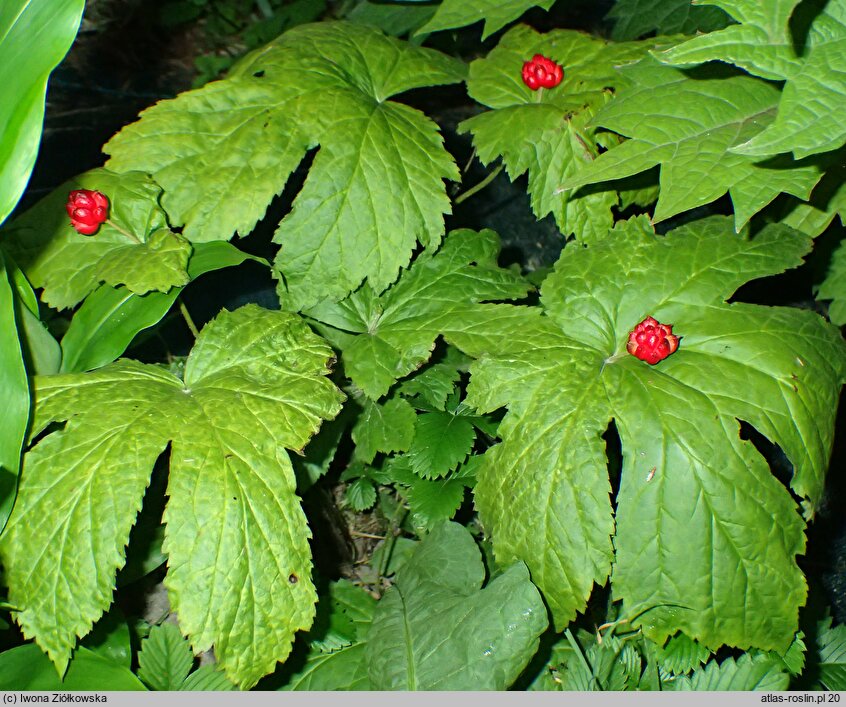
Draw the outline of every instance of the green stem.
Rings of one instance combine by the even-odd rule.
[[[107,223],[113,228],[134,241],[141,246],[143,243],[138,237],[122,228],[109,219],[106,219],[105,223]]]
[[[455,198],[453,203],[459,204],[483,189],[491,183],[505,167],[501,164],[491,172],[480,182]]]
[[[390,521],[388,536],[385,541],[385,551],[381,559],[380,566],[378,569],[378,577],[383,578],[388,566],[395,547],[397,538],[399,535],[398,530],[404,521],[408,511],[401,502],[400,502]],[[400,510],[403,514],[398,518]]]
[[[192,333],[196,340],[199,336],[199,331],[194,322],[190,314],[185,305],[181,299],[178,299],[178,305],[179,309],[189,329]]]

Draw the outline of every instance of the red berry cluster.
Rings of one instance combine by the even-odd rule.
[[[666,358],[677,350],[680,338],[672,334],[672,325],[662,324],[650,316],[649,316],[638,324],[630,334],[627,345],[627,351],[639,359],[653,365]]]
[[[535,54],[531,60],[525,62],[522,69],[522,78],[524,82],[530,89],[535,90],[542,88],[553,88],[562,82],[563,76],[563,70],[561,66],[554,61],[540,54]]]
[[[109,200],[104,194],[93,190],[80,189],[71,191],[66,206],[66,210],[71,220],[71,225],[80,233],[84,235],[91,235],[95,233],[101,224],[107,220],[108,216]]]

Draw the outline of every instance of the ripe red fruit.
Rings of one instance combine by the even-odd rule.
[[[542,88],[553,88],[562,82],[563,76],[563,68],[554,61],[540,54],[535,54],[531,60],[525,62],[522,69],[522,78],[524,82],[530,89],[535,90]]]
[[[71,191],[66,206],[66,210],[71,220],[71,225],[80,233],[84,235],[93,235],[108,217],[109,200],[104,194],[93,190],[81,189]]]
[[[680,338],[672,334],[672,325],[661,324],[649,315],[633,329],[630,334],[626,348],[628,352],[641,360],[653,365],[666,358],[677,350]]]

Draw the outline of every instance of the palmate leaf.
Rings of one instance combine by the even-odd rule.
[[[821,170],[814,164],[799,164],[783,158],[769,160],[738,154],[731,148],[746,141],[772,121],[780,95],[775,86],[751,77],[739,75],[694,79],[677,70],[657,64],[654,59],[646,59],[622,71],[632,84],[594,116],[592,124],[612,130],[631,139],[609,150],[590,163],[586,163],[576,175],[563,181],[560,188],[569,189],[637,174],[661,164],[661,191],[654,215],[654,221],[661,221],[682,212],[711,202],[728,192],[734,204],[736,227],[738,232],[750,218],[784,191],[805,200],[821,176]]]
[[[457,523],[443,523],[434,529],[417,547],[411,559],[400,571],[394,586],[378,603],[368,637],[367,654],[372,688],[383,690],[505,690],[513,683],[537,649],[539,636],[547,626],[546,610],[522,563],[513,564],[482,588],[485,572],[481,554],[469,532]]]
[[[813,5],[801,9],[800,0],[712,0],[709,4],[718,5],[741,23],[691,40],[660,55],[661,61],[686,66],[716,59],[733,63],[756,75],[773,80],[786,80],[775,120],[761,132],[742,144],[735,146],[734,152],[760,158],[786,152],[793,152],[797,159],[838,148],[846,142],[846,119],[842,113],[846,100],[846,74],[840,69],[846,62],[846,5],[836,0],[826,4],[813,19],[806,37],[797,38],[805,45],[795,49],[791,23],[801,27],[803,14],[816,12]]]
[[[473,367],[467,402],[484,412],[509,407],[498,433],[503,441],[484,455],[475,490],[476,504],[493,539],[498,562],[526,561],[560,628],[584,608],[594,582],[603,585],[612,569],[613,594],[624,601],[625,615],[659,644],[679,630],[711,649],[723,644],[785,650],[793,638],[807,587],[794,559],[804,548],[803,522],[789,492],[778,483],[751,444],[738,438],[738,419],[747,421],[782,448],[795,466],[790,484],[811,515],[821,496],[831,446],[838,393],[846,371],[846,346],[837,331],[813,312],[724,302],[742,283],[798,265],[811,242],[783,226],[769,226],[752,240],[733,235],[729,218],[708,219],[657,237],[644,217],[622,223],[609,238],[588,247],[567,249],[542,287],[542,310],[499,305],[500,314],[490,317],[488,338],[450,332],[452,343],[480,359]],[[629,332],[648,315],[674,326],[682,345],[672,356],[652,367],[625,352]],[[603,434],[614,419],[623,449],[622,479],[613,514]]]
[[[634,40],[654,32],[658,35],[668,35],[677,33],[692,34],[699,32],[710,32],[723,28],[731,20],[720,8],[695,5],[689,0],[617,0],[606,17],[614,21],[614,25],[611,35],[615,41]]]
[[[186,363],[184,381],[159,367],[125,360],[87,374],[69,374],[36,379],[35,435],[53,421],[67,421],[65,427],[44,437],[27,453],[18,501],[0,545],[11,600],[20,610],[16,617],[26,636],[34,637],[61,671],[66,665],[77,636],[83,636],[110,602],[116,570],[124,564],[124,549],[156,459],[171,443],[164,551],[170,559],[166,585],[181,626],[199,653],[214,644],[216,657],[230,678],[242,686],[250,686],[288,655],[295,631],[309,627],[315,599],[306,521],[295,492],[295,478],[285,449],[301,450],[323,420],[337,414],[342,394],[325,378],[332,351],[294,315],[263,310],[253,305],[220,315],[204,329]]]
[[[44,288],[42,300],[54,308],[72,307],[81,301],[102,282],[112,286],[125,285],[131,293],[144,294],[150,291],[165,292],[188,283],[187,265],[191,252],[191,244],[168,228],[167,216],[158,203],[162,190],[147,174],[139,172],[117,174],[104,169],[95,169],[69,180],[3,229],[4,242],[34,286]],[[70,191],[81,188],[101,191],[110,199],[109,220],[115,224],[104,223],[94,236],[81,235],[72,227],[64,207]]]
[[[416,34],[428,33],[465,26],[484,20],[485,24],[482,36],[483,40],[520,16],[530,8],[537,7],[549,10],[556,0],[442,0],[433,18],[418,30]]]
[[[486,306],[478,303],[492,300],[517,299],[525,296],[531,287],[518,273],[498,267],[496,261],[499,251],[499,237],[490,229],[479,232],[461,229],[449,233],[437,254],[423,253],[388,291],[378,296],[366,285],[341,302],[324,304],[306,311],[320,332],[341,350],[346,374],[369,398],[376,399],[387,393],[396,380],[409,374],[429,359],[437,336],[447,329],[460,329],[471,313]]]
[[[486,165],[501,156],[512,181],[527,171],[532,209],[539,219],[552,212],[563,235],[575,233],[578,239],[594,239],[604,236],[613,223],[612,208],[618,204],[618,195],[611,189],[555,192],[559,185],[597,158],[600,151],[595,138],[595,129],[587,126],[588,122],[609,99],[620,78],[616,67],[643,57],[655,42],[613,44],[576,31],[562,30],[541,34],[522,24],[505,34],[496,48],[485,57],[471,63],[467,90],[475,100],[493,109],[462,122],[459,132],[471,132],[478,157]],[[544,54],[562,65],[565,79],[555,88],[534,92],[521,79],[522,64],[534,54]]]
[[[249,233],[309,149],[320,146],[304,186],[275,235],[282,247],[277,262],[283,274],[283,307],[293,309],[313,305],[326,298],[341,299],[366,279],[379,292],[391,283],[409,260],[418,241],[428,248],[438,247],[443,233],[443,215],[451,210],[443,180],[460,178],[453,160],[444,149],[436,124],[414,109],[386,99],[413,88],[462,81],[464,64],[440,53],[387,37],[373,28],[351,23],[321,23],[294,28],[267,46],[247,56],[227,78],[145,110],[140,121],[124,129],[106,145],[110,168],[121,171],[136,169],[147,171],[164,187],[163,205],[190,241],[228,240],[236,231],[242,235]]]
[[[846,167],[844,150],[839,150],[828,154],[822,166],[827,171],[814,189],[808,202],[789,197],[782,206],[781,222],[812,237],[816,237],[825,231],[838,216],[841,223],[846,223]]]

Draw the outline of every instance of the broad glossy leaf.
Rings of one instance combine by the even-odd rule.
[[[326,593],[320,597],[315,625],[309,633],[312,637],[304,666],[289,676],[282,690],[371,690],[366,661],[366,640],[372,619],[376,601],[360,587],[354,585],[346,579],[330,584]]]
[[[658,35],[668,35],[677,33],[692,34],[699,32],[710,32],[725,27],[730,20],[725,12],[715,7],[693,5],[690,0],[617,0],[606,17],[615,21],[611,35],[614,40],[621,41],[634,40],[654,32]]]
[[[520,16],[530,8],[537,7],[549,10],[556,0],[442,0],[434,16],[428,23],[418,30],[417,34],[429,33],[441,30],[461,27],[484,20],[485,24],[482,36],[483,40]]]
[[[835,324],[839,326],[846,324],[846,239],[840,243],[834,254],[825,280],[821,283],[817,292],[817,299],[832,300],[828,312],[829,319]]]
[[[15,207],[25,188],[34,165],[41,137],[47,81],[50,73],[64,57],[76,36],[84,7],[84,0],[51,0],[47,2],[33,2],[29,0],[4,0],[0,9],[0,83],[3,87],[4,99],[0,104],[0,224],[4,221]]]
[[[145,691],[146,687],[128,668],[98,655],[83,647],[78,648],[68,666],[66,674],[61,679],[57,673],[55,667],[36,645],[29,643],[0,653],[0,690],[12,691]]]
[[[63,354],[61,372],[81,372],[94,369],[116,360],[126,349],[139,332],[158,323],[170,309],[182,291],[182,287],[175,287],[165,293],[151,292],[144,295],[135,294],[125,287],[115,288],[108,285],[102,285],[87,297],[73,318],[61,342]],[[197,243],[186,268],[191,281],[210,271],[238,265],[250,258],[260,260],[243,252],[227,242]]]
[[[118,606],[113,606],[97,623],[92,631],[79,643],[92,652],[127,668],[131,668],[133,656],[129,627],[125,616]]]
[[[4,527],[12,508],[15,498],[21,455],[30,414],[30,392],[16,316],[18,298],[12,283],[3,250],[0,250],[0,388],[3,392],[4,403],[0,408],[0,531]]]
[[[547,625],[545,608],[522,563],[515,563],[483,587],[485,572],[481,554],[468,530],[457,524],[445,523],[436,528],[420,543],[411,559],[399,573],[394,586],[378,603],[368,638],[367,651],[371,684],[375,690],[505,690],[512,684],[537,650],[538,638]]]
[[[451,210],[443,179],[459,179],[458,169],[444,148],[436,124],[414,109],[389,100],[390,96],[415,88],[463,80],[464,65],[443,54],[386,37],[373,28],[353,23],[321,23],[297,27],[244,59],[228,78],[147,109],[140,121],[124,129],[106,145],[110,168],[122,171],[140,169],[151,173],[165,190],[162,202],[176,224],[185,224],[184,235],[191,241],[229,240],[235,232],[248,234],[309,149],[320,146],[303,188],[275,235],[282,247],[277,262],[284,276],[283,307],[293,309],[313,305],[325,298],[341,299],[366,279],[377,291],[386,288],[407,264],[418,241],[431,249],[439,244],[443,231],[443,215]]]
[[[522,298],[532,287],[515,272],[498,267],[499,239],[492,230],[478,232],[462,229],[450,233],[437,253],[422,253],[394,286],[378,297],[367,285],[338,304],[324,304],[306,311],[306,315],[317,322],[317,329],[341,350],[346,373],[369,398],[377,399],[386,393],[396,380],[409,374],[429,359],[437,336],[448,328],[460,328],[469,313],[479,308],[484,301]]]
[[[846,97],[846,77],[840,68],[846,63],[846,5],[838,1],[829,2],[814,16],[818,6],[812,5],[803,8],[798,0],[721,0],[710,3],[720,6],[741,23],[723,30],[692,39],[662,55],[661,60],[678,65],[688,65],[717,59],[735,64],[766,79],[786,80],[775,120],[761,132],[735,147],[734,152],[760,158],[792,151],[797,159],[835,149],[846,143],[846,121],[842,110]],[[803,22],[795,17],[810,13],[813,18],[807,37],[794,38],[805,45],[796,53],[793,34]]]
[[[74,643],[110,603],[116,570],[124,564],[124,549],[154,463],[169,443],[171,448],[164,551],[170,560],[166,584],[171,602],[197,653],[214,645],[217,660],[235,682],[250,686],[288,655],[294,633],[311,625],[315,595],[310,576],[309,531],[295,491],[295,478],[285,449],[301,450],[323,420],[337,414],[342,394],[325,378],[332,351],[295,316],[249,306],[221,314],[202,331],[187,361],[183,381],[160,367],[124,360],[88,374],[68,374],[37,379],[35,435],[53,421],[67,421],[65,427],[42,438],[26,455],[24,479],[7,533],[0,540],[11,602],[22,609],[16,618],[27,636],[33,636],[61,670],[65,667]]]
[[[675,691],[754,691],[769,692],[787,690],[790,677],[782,663],[767,654],[743,654],[736,660],[730,657],[719,663],[713,661],[707,664],[703,669],[695,671],[692,675],[683,677],[673,683]]]
[[[182,635],[176,624],[167,622],[151,628],[149,634],[141,643],[141,648],[138,654],[138,677],[154,690],[178,690],[186,679],[193,665],[194,657],[189,643]]]
[[[498,433],[504,441],[485,454],[475,490],[476,505],[493,537],[498,562],[525,560],[560,626],[565,626],[585,605],[594,583],[604,584],[613,565],[612,588],[624,602],[625,615],[659,644],[679,630],[711,649],[723,645],[785,650],[796,632],[798,607],[804,603],[807,586],[794,558],[805,550],[804,525],[791,494],[773,476],[751,443],[739,439],[738,419],[746,421],[783,449],[795,467],[790,484],[810,516],[821,497],[831,446],[838,393],[846,371],[846,347],[837,330],[811,311],[724,302],[745,282],[799,265],[811,241],[785,227],[769,226],[752,240],[733,234],[729,218],[712,218],[656,237],[645,217],[622,223],[607,239],[584,248],[567,248],[542,288],[543,311],[501,305],[487,326],[498,338],[449,333],[454,344],[480,359],[473,367],[467,402],[484,412],[509,407]],[[629,332],[648,315],[673,326],[682,343],[673,355],[653,367],[625,353]],[[613,418],[622,442],[624,468],[613,514],[603,434]]]
[[[533,211],[539,220],[552,212],[563,235],[575,233],[578,239],[594,239],[604,236],[613,223],[612,208],[618,204],[618,195],[611,189],[568,190],[556,193],[558,186],[578,173],[580,168],[596,159],[600,151],[595,132],[587,123],[610,98],[619,81],[617,65],[640,59],[655,42],[615,44],[574,31],[561,29],[542,35],[524,25],[519,25],[504,35],[496,48],[485,57],[471,63],[467,90],[475,100],[493,109],[462,122],[459,132],[471,132],[478,157],[486,165],[501,156],[510,178],[514,180],[528,171],[529,189]],[[542,54],[563,65],[564,80],[556,88],[532,91],[521,80],[522,63],[535,54]]]
[[[817,632],[817,643],[819,670],[819,680],[826,689],[833,691],[841,691],[846,690],[846,625],[833,626],[830,617],[818,623]]]
[[[574,176],[563,181],[560,188],[569,189],[637,174],[660,164],[660,196],[654,214],[654,221],[660,221],[685,211],[711,202],[728,192],[734,205],[737,230],[783,191],[806,200],[822,174],[818,167],[782,158],[769,160],[738,154],[732,148],[753,136],[773,120],[780,94],[771,84],[746,76],[695,79],[648,58],[623,71],[633,84],[598,112],[592,123],[631,138],[588,163]]]
[[[164,292],[188,282],[186,268],[191,251],[191,245],[181,236],[169,230],[166,215],[159,204],[161,188],[145,173],[116,174],[104,169],[95,169],[68,181],[4,228],[2,235],[16,260],[34,286],[45,288],[41,298],[49,305],[59,309],[76,305],[102,282],[115,286],[123,284],[131,291],[139,295],[153,290]],[[102,191],[110,200],[109,223],[104,223],[95,235],[87,236],[80,234],[72,227],[65,209],[69,191],[82,188]]]

